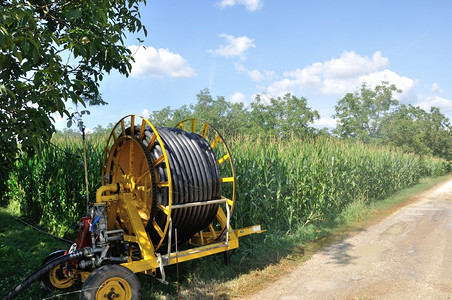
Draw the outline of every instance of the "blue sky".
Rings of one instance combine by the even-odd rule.
[[[114,123],[127,114],[145,115],[168,106],[175,108],[196,102],[196,93],[208,87],[213,97],[224,96],[228,101],[250,104],[259,92],[264,99],[290,93],[308,99],[308,106],[319,111],[321,118],[313,126],[334,128],[335,121],[331,118],[336,102],[348,92],[354,92],[364,80],[372,87],[386,79],[404,91],[399,97],[401,103],[409,103],[428,110],[431,106],[439,107],[448,118],[452,119],[452,1],[303,1],[273,0],[147,1],[147,5],[140,8],[142,20],[148,31],[148,35],[140,46],[135,36],[128,36],[127,46],[136,54],[132,72],[128,78],[115,72],[108,74],[100,84],[102,96],[110,105],[102,107],[88,107],[92,114],[83,118],[88,128]],[[56,118],[57,129],[64,129],[66,121]]]

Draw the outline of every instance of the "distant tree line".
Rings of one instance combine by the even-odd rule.
[[[372,143],[388,145],[400,148],[405,151],[422,155],[431,155],[452,161],[452,143],[451,126],[447,117],[436,107],[431,107],[430,111],[411,105],[400,104],[394,95],[403,92],[394,85],[387,82],[383,82],[371,90],[364,82],[360,89],[352,93],[347,93],[335,106],[336,113],[334,116],[338,121],[337,127],[333,130],[334,134],[342,138],[351,138],[359,140],[365,143]]]
[[[271,98],[269,103],[265,103],[258,94],[252,104],[248,107],[243,103],[231,103],[221,96],[213,98],[208,89],[203,89],[197,96],[197,101],[195,104],[185,105],[175,109],[168,106],[160,110],[152,111],[148,118],[155,126],[174,126],[179,122],[188,118],[195,118],[204,120],[212,124],[223,133],[227,135],[246,134],[254,134],[286,137],[294,135],[302,136],[319,134],[320,131],[310,126],[315,120],[319,119],[319,113],[307,106],[307,99],[303,97],[297,97],[291,94],[287,94],[281,97]]]
[[[152,111],[148,119],[157,126],[173,126],[182,120],[189,118],[198,118],[210,122],[222,132],[228,135],[241,134],[252,134],[275,136],[286,138],[294,136],[301,137],[323,135],[332,135],[340,138],[357,140],[365,143],[380,144],[396,147],[408,152],[415,153],[419,155],[432,155],[452,161],[452,140],[451,127],[448,119],[435,106],[428,111],[412,105],[400,104],[396,97],[401,91],[393,84],[384,81],[372,89],[365,83],[355,92],[347,94],[336,103],[334,117],[337,121],[337,127],[330,132],[327,128],[317,129],[312,126],[313,122],[319,118],[319,112],[307,106],[307,99],[289,94],[280,97],[272,98],[266,104],[258,94],[249,107],[242,103],[231,103],[221,96],[214,99],[207,88],[197,94],[197,103],[176,108],[166,107],[160,110]]]

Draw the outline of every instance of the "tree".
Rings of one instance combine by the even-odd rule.
[[[246,132],[249,127],[249,122],[248,113],[243,103],[232,103],[228,101],[222,96],[217,96],[215,100],[211,95],[209,89],[202,89],[197,95],[197,102],[189,106],[193,116],[199,119],[202,119],[208,122],[218,129],[223,134],[227,136]]]
[[[335,107],[336,113],[334,117],[338,119],[338,124],[334,132],[341,137],[346,138],[356,138],[368,143],[373,139],[381,137],[380,126],[383,119],[396,108],[398,104],[398,100],[394,98],[394,93],[402,93],[394,84],[390,84],[384,80],[381,85],[376,86],[373,90],[367,87],[367,83],[363,83],[359,91],[352,93],[348,93],[341,99],[340,99]]]
[[[411,152],[421,155],[432,155],[444,158],[448,160],[452,160],[452,149],[451,130],[449,120],[442,114],[438,108],[432,107],[429,112],[417,107],[410,105],[402,105],[383,121],[381,128],[383,143],[398,147],[407,152]]]
[[[66,107],[68,101],[78,105],[96,104],[103,103],[99,90],[99,84],[105,73],[115,69],[126,76],[130,72],[132,55],[124,44],[126,30],[132,33],[143,32],[146,36],[146,30],[141,24],[138,4],[146,0],[59,0],[55,1],[35,0],[30,1],[20,0],[0,0],[0,134],[1,138],[0,159],[3,166],[7,166],[15,156],[19,149],[35,152],[39,152],[43,145],[48,142],[55,131],[51,114],[58,113],[62,116],[71,116]]]
[[[300,136],[316,132],[313,128],[308,126],[320,117],[318,111],[310,109],[307,105],[307,99],[303,97],[299,98],[289,93],[288,93],[282,97],[271,98],[268,105],[261,100],[260,95],[256,96],[255,100],[251,105],[251,120],[255,128],[260,128],[267,134],[277,135],[283,137],[287,137],[293,134]]]
[[[188,106],[185,105],[174,110],[170,107],[166,107],[161,110],[154,111],[150,114],[149,119],[155,126],[173,126],[184,119],[191,118],[201,119],[210,123],[226,136],[242,134],[255,134],[274,135],[283,137],[287,137],[293,134],[301,136],[308,134],[319,133],[308,125],[319,118],[319,113],[315,110],[311,110],[307,105],[307,99],[303,97],[299,98],[291,94],[287,94],[283,97],[271,98],[269,104],[264,103],[258,94],[250,107],[246,107],[244,103],[232,103],[228,101],[222,96],[217,96],[215,100],[211,95],[209,89],[203,89],[197,95],[197,102]]]

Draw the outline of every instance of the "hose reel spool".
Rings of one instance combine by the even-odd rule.
[[[120,120],[112,130],[104,152],[102,171],[103,184],[120,183],[134,195],[129,201],[133,201],[156,250],[167,244],[171,226],[173,231],[178,228],[178,243],[197,240],[201,244],[218,239],[222,234],[215,236],[214,232],[225,232],[227,225],[216,221],[215,217],[219,212],[219,206],[223,206],[226,211],[232,212],[235,202],[235,173],[231,154],[223,138],[217,130],[205,121],[194,119],[188,119],[177,124],[175,128],[155,127],[146,119],[135,115],[129,115]],[[113,224],[127,232],[132,231],[131,223],[122,207],[109,206],[117,211],[116,220],[108,220],[108,224]],[[210,239],[204,238],[210,234]],[[206,234],[201,233],[206,229]]]

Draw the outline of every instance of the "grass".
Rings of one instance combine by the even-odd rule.
[[[187,262],[179,265],[180,296],[186,299],[228,299],[248,295],[260,290],[272,282],[285,275],[300,263],[306,260],[323,247],[351,235],[368,226],[379,221],[399,208],[410,203],[419,197],[420,193],[451,177],[443,175],[442,177],[422,179],[420,184],[403,190],[384,200],[368,203],[357,201],[350,203],[344,211],[335,219],[319,224],[312,223],[301,227],[295,232],[287,235],[271,233],[246,237],[241,239],[241,247],[234,252],[231,258],[231,265],[225,267],[222,254]],[[0,207],[0,295],[4,295],[39,268],[42,260],[52,251],[68,248],[66,244],[25,226],[16,219],[17,215],[9,210]],[[170,285],[163,285],[151,277],[138,273],[142,285],[143,299],[174,299],[177,295],[177,285],[176,266],[166,268],[167,279]],[[34,283],[16,299],[40,299],[55,296],[59,293],[46,294],[41,291],[38,283]],[[78,299],[78,292],[73,295],[53,299]]]
[[[1,268],[0,277],[0,295],[4,296],[17,285],[33,273],[41,265],[42,261],[46,256],[54,251],[67,248],[68,244],[64,243],[44,234],[36,232],[33,228],[25,226],[16,219],[16,215],[10,211],[0,207],[0,264]],[[31,287],[24,291],[17,299],[39,299],[46,296],[39,288],[39,284],[35,283]]]

